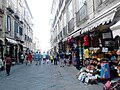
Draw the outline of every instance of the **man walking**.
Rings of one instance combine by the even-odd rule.
[[[64,65],[64,53],[62,51],[60,54],[60,65],[61,63],[60,67],[64,67],[63,63]]]
[[[7,75],[9,76],[12,63],[12,61],[9,55],[7,54],[5,58],[6,70]]]

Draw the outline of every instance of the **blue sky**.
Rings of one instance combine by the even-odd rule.
[[[33,32],[35,37],[37,37],[40,43],[41,50],[44,51],[48,50],[50,47],[50,26],[49,21],[51,17],[51,13],[49,12],[51,12],[52,0],[27,0],[29,7],[33,16],[33,21],[34,25]]]

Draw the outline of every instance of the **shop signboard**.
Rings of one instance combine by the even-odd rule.
[[[101,65],[101,72],[100,73],[101,79],[109,79],[110,77],[110,70],[109,63],[107,62],[102,62]]]

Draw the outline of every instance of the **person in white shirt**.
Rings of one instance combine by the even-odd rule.
[[[1,71],[4,65],[2,59],[0,59],[0,69]]]

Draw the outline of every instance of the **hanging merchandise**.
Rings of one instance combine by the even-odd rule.
[[[68,43],[69,45],[71,41],[71,39],[70,38],[67,39]]]
[[[84,51],[85,58],[89,58],[89,51],[90,50],[86,49]]]
[[[89,46],[89,39],[88,35],[85,35],[84,38],[84,46]]]
[[[120,49],[118,49],[116,53],[118,55],[120,55]]]

